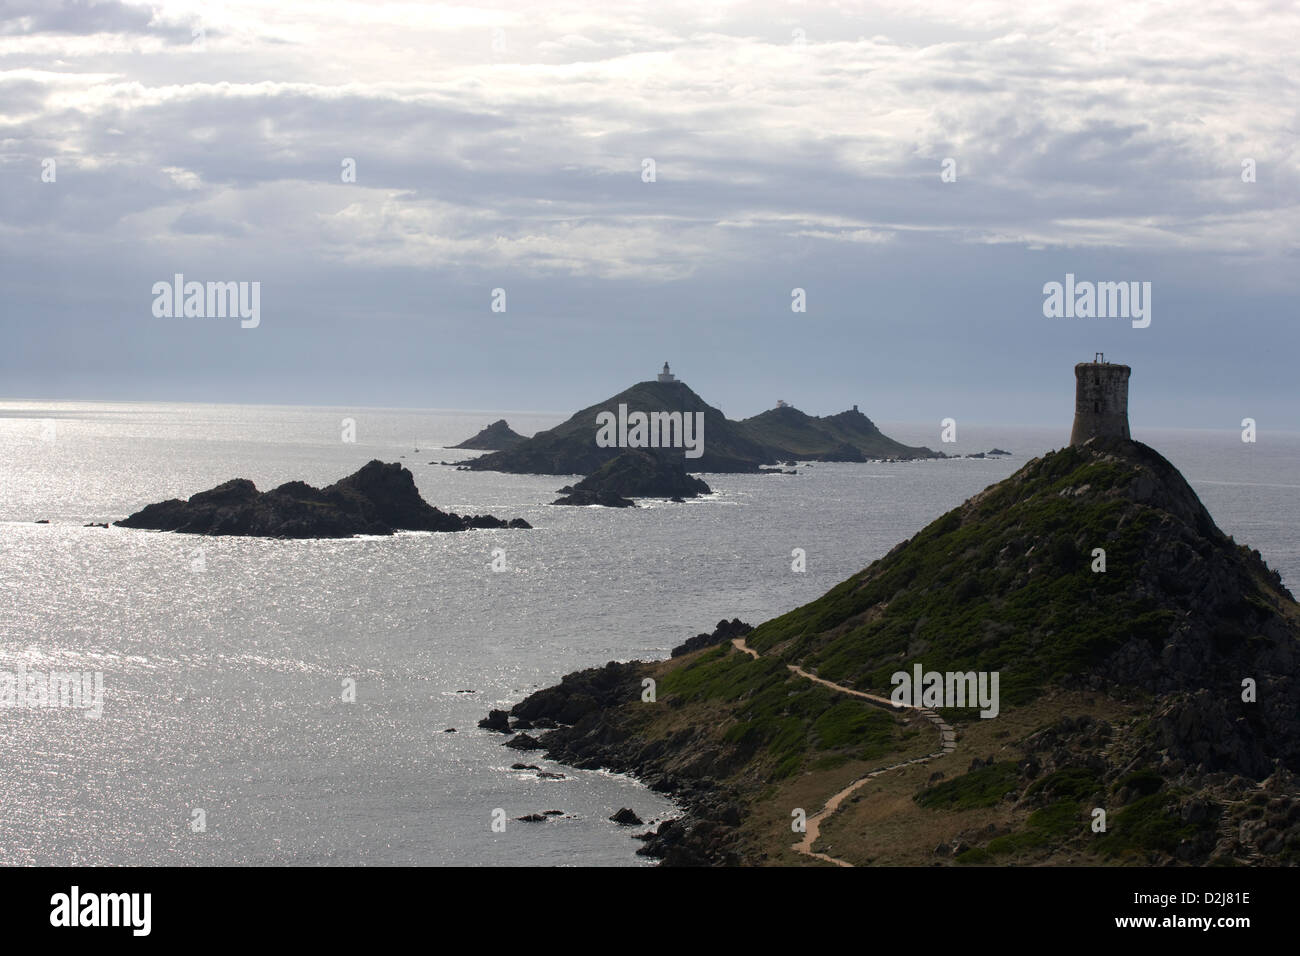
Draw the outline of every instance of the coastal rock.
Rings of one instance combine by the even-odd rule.
[[[621,808],[608,819],[623,826],[643,825],[644,821],[641,820],[636,813],[629,808]]]
[[[629,499],[634,497],[685,498],[712,493],[705,481],[687,474],[680,455],[641,449],[630,449],[612,459],[592,474],[575,485],[559,489],[568,495],[553,504],[600,504],[615,507],[625,507],[635,504]]]
[[[646,665],[639,662],[610,662],[604,666],[566,675],[558,685],[537,691],[513,707],[511,714],[535,721],[549,718],[561,725],[540,738],[549,758],[582,769],[608,769],[636,774],[653,792],[670,793],[689,810],[682,819],[665,823],[637,854],[658,858],[664,866],[734,865],[739,859],[734,846],[741,811],[734,790],[702,774],[711,767],[726,767],[717,754],[694,747],[691,732],[685,732],[670,746],[648,746],[621,724],[606,719],[626,703],[641,705],[641,681]]]
[[[738,637],[743,637],[752,631],[753,627],[736,618],[729,622],[724,619],[718,622],[712,634],[701,633],[672,649],[671,657],[676,657],[732,640]]]
[[[862,463],[868,460],[864,452],[856,446],[847,442],[843,442],[826,451],[811,454],[807,457],[813,460],[825,462],[843,462]]]
[[[606,490],[594,491],[588,491],[572,492],[551,503],[555,505],[588,506],[595,505],[616,508],[633,508],[637,507],[636,503],[630,499],[624,498],[611,491]]]
[[[490,515],[466,516],[443,512],[422,500],[411,473],[403,465],[372,460],[357,472],[321,490],[300,481],[291,481],[262,493],[248,479],[234,479],[185,500],[174,499],[149,505],[115,524],[122,527],[197,534],[292,538],[338,538],[359,535],[389,535],[399,530],[449,532],[479,529],[530,528],[523,519],[503,520]]]
[[[509,712],[498,709],[489,710],[489,715],[478,722],[479,727],[503,733],[509,733],[511,729],[509,723]]]
[[[504,419],[500,419],[483,429],[470,439],[450,447],[460,449],[495,451],[510,448],[527,440],[524,436],[513,431]]]

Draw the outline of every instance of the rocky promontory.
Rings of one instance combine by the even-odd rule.
[[[237,478],[184,500],[172,499],[149,505],[114,524],[120,527],[199,534],[291,538],[338,538],[359,535],[389,535],[399,530],[450,532],[481,528],[495,529],[532,527],[520,517],[507,521],[490,515],[463,516],[439,510],[422,499],[410,471],[399,464],[373,460],[353,474],[321,490],[300,481],[291,481],[263,493],[249,479]]]
[[[526,440],[526,437],[513,431],[504,419],[500,419],[478,432],[475,436],[451,447],[457,449],[492,451],[497,451],[510,448]]]
[[[577,484],[559,489],[564,497],[552,503],[558,505],[603,505],[613,507],[634,507],[633,498],[667,498],[681,500],[711,493],[710,487],[702,480],[686,473],[680,458],[642,449],[629,449],[608,462]]]
[[[1223,534],[1178,470],[1153,449],[1129,439],[1098,437],[1035,459],[943,516],[823,596],[751,630],[733,621],[680,647],[668,661],[617,663],[572,674],[494,717],[509,730],[556,725],[536,739],[549,758],[575,766],[628,772],[686,805],[686,817],[661,825],[645,848],[669,864],[816,863],[792,844],[790,808],[816,806],[857,779],[876,782],[823,821],[813,850],[853,864],[922,866],[956,864],[1298,865],[1300,854],[1300,606],[1259,554]],[[934,754],[941,740],[924,718],[854,698],[856,691],[888,698],[896,678],[920,669],[940,675],[1001,675],[993,714],[966,700],[932,703],[950,726],[955,750]],[[919,757],[937,757],[929,766],[905,769]],[[1092,827],[1100,810],[1108,816],[1105,831]],[[743,636],[749,654],[730,644]]]
[[[649,741],[623,720],[609,719],[630,701],[642,701],[644,676],[654,672],[655,664],[612,661],[603,666],[568,674],[555,686],[539,690],[507,711],[494,710],[478,726],[506,733],[533,727],[551,728],[536,741],[549,758],[578,768],[607,769],[634,774],[653,791],[669,794],[686,809],[682,817],[662,823],[656,832],[641,835],[644,845],[637,854],[660,859],[666,866],[734,865],[741,861],[734,840],[746,804],[739,793],[722,779],[734,762],[715,747],[696,750],[689,743],[699,736],[684,730],[668,741]],[[673,657],[725,643],[750,632],[753,628],[737,619],[720,621],[712,634],[700,634],[674,649]]]

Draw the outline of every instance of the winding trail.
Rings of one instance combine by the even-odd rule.
[[[842,686],[814,675],[794,664],[785,664],[789,670],[802,677],[836,691],[860,698],[893,711],[904,709],[916,710],[940,731],[941,749],[932,753],[876,769],[855,780],[846,787],[831,796],[822,809],[806,819],[806,830],[802,840],[792,845],[793,850],[804,855],[843,867],[851,867],[852,863],[812,850],[820,834],[820,825],[836,811],[845,799],[872,779],[885,773],[908,766],[926,762],[952,752],[956,746],[956,732],[934,710],[895,704],[889,699]],[[732,639],[732,644],[739,650],[756,659],[761,655],[747,645],[742,637]]]

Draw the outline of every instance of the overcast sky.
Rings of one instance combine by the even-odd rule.
[[[994,2],[774,3],[163,3],[0,1],[0,397],[183,400],[573,411],[654,374],[666,359],[697,392],[735,418],[758,413],[782,398],[813,414],[858,405],[876,419],[1056,424],[1072,416],[1073,364],[1098,352],[1131,365],[1134,424],[1235,428],[1248,415],[1265,427],[1300,429],[1296,360],[1300,353],[1300,185],[1299,7],[1291,2],[1169,5]],[[156,318],[152,286],[178,273],[188,280],[261,282],[260,326],[244,329],[236,318]],[[1151,320],[1044,317],[1044,283],[1076,280],[1151,282]],[[807,312],[791,312],[792,289],[805,289]],[[505,289],[506,312],[491,311],[495,288]]]

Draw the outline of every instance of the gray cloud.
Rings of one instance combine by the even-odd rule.
[[[0,5],[0,34],[30,35],[44,33],[67,34],[124,33],[142,33],[148,30],[154,18],[152,7],[120,2],[120,0],[5,0]]]
[[[1117,347],[1190,357],[1222,336],[1205,316],[1275,313],[1295,293],[1300,161],[1293,147],[1298,110],[1283,94],[1297,12],[1280,6],[1163,17],[1117,5],[1102,19],[1106,34],[1070,19],[1064,7],[863,4],[818,11],[750,3],[714,10],[692,5],[600,10],[577,2],[530,6],[432,8],[288,4],[282,17],[243,3],[203,12],[204,44],[190,44],[186,10],[106,4],[0,6],[0,254],[0,288],[17,307],[59,317],[69,335],[24,328],[7,369],[25,376],[58,361],[53,345],[85,335],[99,353],[157,354],[157,324],[101,342],[85,311],[138,316],[138,288],[174,271],[253,270],[280,288],[260,338],[269,364],[291,378],[313,327],[333,337],[317,361],[366,354],[376,327],[419,352],[430,324],[466,358],[446,374],[483,375],[500,358],[479,334],[486,288],[508,286],[520,312],[548,322],[550,345],[594,364],[667,334],[685,351],[743,350],[749,368],[820,381],[828,347],[844,383],[861,376],[846,356],[893,350],[892,374],[938,366],[966,388],[980,388],[974,368],[1072,361],[1118,331],[1046,325],[1036,310],[1042,283],[1071,270],[1164,280],[1159,303],[1180,302],[1145,340],[1116,340]],[[1271,380],[1267,369],[1295,334],[1282,325],[1251,333],[1271,338],[1268,350],[1240,345],[1243,389]],[[65,271],[103,284],[82,300],[57,283],[31,284],[34,250],[58,249]],[[221,345],[175,359],[219,394],[233,366],[198,363]],[[807,286],[817,319],[790,317],[791,286]],[[929,356],[939,332],[980,359]],[[490,320],[537,347],[532,326],[513,316]],[[40,182],[41,162],[57,161],[57,183]],[[957,182],[939,181],[943,159],[956,160]],[[1258,182],[1241,182],[1241,162],[1255,159]],[[356,160],[357,182],[340,181],[343,159]],[[655,159],[657,182],[641,181],[642,159]],[[547,373],[532,370],[533,390],[554,387]],[[735,394],[757,399],[736,370]],[[165,330],[178,347],[193,330]],[[301,371],[313,388],[331,378]]]

